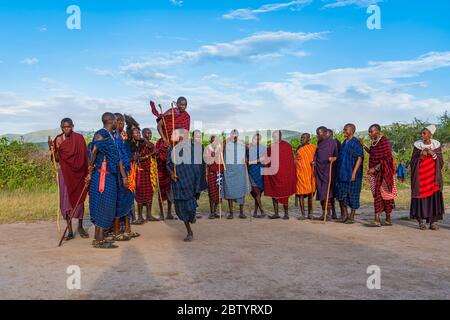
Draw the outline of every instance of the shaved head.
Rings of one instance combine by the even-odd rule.
[[[356,126],[354,124],[350,123],[346,124],[344,128],[346,128],[350,130],[353,134],[356,132]]]
[[[107,112],[102,115],[102,121],[104,125],[109,122],[112,121],[113,121],[117,118],[116,117],[113,113],[109,112]]]

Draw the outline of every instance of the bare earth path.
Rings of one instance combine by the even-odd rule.
[[[187,244],[181,241],[185,234],[183,224],[178,221],[148,223],[134,228],[141,233],[141,237],[125,243],[119,243],[120,248],[115,250],[97,250],[90,247],[91,239],[76,238],[57,249],[57,233],[54,223],[0,225],[0,298],[7,299],[269,299],[450,299],[450,225],[448,220],[443,223],[439,231],[419,231],[413,222],[396,220],[394,227],[368,228],[361,222],[369,216],[361,215],[357,224],[350,226],[336,223],[302,222],[292,218],[288,221],[250,220],[213,220],[201,219],[194,225],[195,241]],[[66,267],[77,264],[81,269],[81,290],[68,290],[66,286]],[[381,290],[368,290],[366,268],[372,264],[381,267]],[[396,213],[396,219],[406,213]]]

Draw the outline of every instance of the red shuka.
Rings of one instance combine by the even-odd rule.
[[[273,154],[274,155],[269,166],[265,168],[264,183],[264,194],[269,197],[278,198],[285,204],[288,197],[296,193],[296,174],[294,158],[294,154],[291,145],[285,141],[281,141],[280,143],[274,144],[267,148],[265,156],[269,157]],[[268,175],[268,169],[270,166],[274,168],[278,167],[278,172],[272,175]],[[276,153],[279,152],[279,157],[277,160]]]
[[[63,140],[63,134],[58,135],[54,140],[54,144],[58,159],[67,189],[72,208],[74,208],[79,198],[81,203],[85,202],[86,192],[80,200],[80,197],[84,189],[85,179],[88,174],[88,151],[85,139],[80,133],[73,132]],[[56,142],[59,137],[62,141],[58,149],[56,147]]]

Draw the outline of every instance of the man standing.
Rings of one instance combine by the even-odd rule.
[[[355,124],[347,124],[344,128],[343,133],[346,140],[343,143],[339,154],[338,163],[337,192],[337,199],[339,200],[342,213],[342,222],[350,224],[354,223],[356,210],[360,208],[360,196],[362,184],[362,166],[364,159],[364,151],[358,140],[354,136],[356,129]],[[348,207],[351,207],[351,215],[348,214]]]
[[[332,173],[333,175],[331,188],[333,189],[333,198],[330,199],[331,211],[331,218],[333,219],[337,219],[337,216],[335,202],[335,196],[337,193],[337,177],[339,173],[338,172],[338,164],[336,160],[332,165],[333,167]],[[331,129],[327,129],[327,132],[330,137],[333,138],[336,143],[337,147],[337,154],[339,155],[341,148],[342,144],[341,143],[338,139],[334,138],[334,131]],[[342,211],[341,213],[341,219],[342,217]]]
[[[221,203],[221,194],[220,189],[222,186],[222,181],[224,169],[222,147],[219,143],[218,139],[214,134],[210,138],[210,144],[205,148],[204,153],[204,159],[207,165],[207,179],[208,193],[210,208],[210,212],[209,219],[219,218],[221,216],[217,212],[217,208]]]
[[[58,170],[58,177],[60,201],[60,210],[63,217],[67,221],[68,227],[68,234],[65,240],[71,240],[74,236],[71,219],[78,219],[78,229],[79,235],[83,238],[89,238],[88,233],[83,229],[84,203],[87,193],[85,190],[85,180],[88,173],[88,151],[84,137],[80,134],[73,131],[74,126],[73,121],[69,118],[65,118],[61,120],[60,127],[62,131],[53,141],[49,138],[48,143],[50,148],[54,149],[55,162],[59,163]],[[78,207],[74,207],[78,204]]]
[[[202,143],[202,132],[199,130],[194,130],[192,134],[191,147],[191,156],[192,164],[196,166],[201,175],[200,178],[200,192],[207,190],[206,171],[206,164],[203,157],[204,151],[204,147]],[[198,215],[197,218],[201,218],[201,215]]]
[[[103,128],[95,133],[91,146],[91,157],[89,165],[89,173],[85,181],[90,184],[90,197],[89,202],[91,222],[95,225],[95,239],[92,244],[96,248],[117,248],[117,246],[112,244],[112,241],[105,240],[104,235],[105,231],[110,227],[115,218],[116,214],[118,187],[119,184],[126,189],[128,186],[128,179],[126,174],[112,133],[116,128],[117,124],[115,115],[108,112],[102,115]]]
[[[114,233],[113,238],[117,241],[127,241],[134,237],[140,236],[137,232],[131,233],[131,212],[134,206],[134,192],[122,184],[118,184],[118,191],[116,213],[116,217],[114,221]],[[128,176],[131,170],[131,148],[129,143],[127,134],[124,130],[125,126],[125,117],[119,113],[115,113],[117,124],[117,129],[112,133],[118,150],[120,158],[124,168],[126,176]],[[121,221],[123,221],[124,227],[124,231],[121,233]]]
[[[229,212],[227,219],[233,219],[233,201],[237,202],[239,205],[239,218],[243,219],[247,218],[243,211],[244,207],[245,199],[246,194],[250,192],[250,187],[246,164],[246,149],[244,144],[238,140],[239,135],[238,130],[232,130],[228,139],[225,145],[224,159],[226,168],[224,172],[223,190],[224,194],[224,198],[228,200]]]
[[[183,241],[188,242],[193,241],[193,232],[190,225],[196,222],[196,209],[198,206],[197,201],[200,195],[200,185],[201,173],[198,166],[192,164],[191,153],[191,145],[188,137],[189,133],[182,128],[176,128],[173,135],[174,147],[170,146],[169,149],[167,165],[172,180],[171,187],[173,195],[176,214],[180,220],[184,222],[187,231],[187,235]]]
[[[261,198],[262,194],[264,190],[264,177],[262,173],[264,166],[261,160],[266,151],[266,147],[261,144],[261,136],[258,131],[253,137],[251,143],[248,148],[248,155],[247,157],[249,165],[248,168],[248,172],[252,190],[251,194],[254,200],[255,207],[253,215],[254,218],[264,218],[266,215],[263,208]],[[260,211],[260,215],[258,215],[258,208]]]
[[[391,214],[395,205],[394,185],[395,167],[390,144],[387,138],[381,134],[381,126],[377,124],[373,124],[368,130],[371,141],[371,147],[368,148],[360,141],[364,148],[369,154],[369,179],[374,200],[375,220],[373,226],[377,227],[381,227],[381,214],[386,211],[386,217],[385,226],[391,226]],[[384,196],[382,194],[382,187]]]
[[[289,197],[295,193],[296,189],[296,176],[293,149],[288,142],[282,140],[282,134],[280,130],[275,130],[272,135],[272,144],[268,147],[264,156],[264,162],[266,166],[264,170],[264,195],[272,198],[274,210],[274,214],[268,218],[273,219],[279,219],[279,203],[283,204],[284,212],[283,220],[289,219],[288,209]]]
[[[318,145],[314,160],[315,173],[317,189],[317,199],[320,200],[323,213],[321,219],[323,219],[326,213],[328,220],[330,217],[330,209],[331,199],[334,198],[334,191],[332,186],[334,185],[334,175],[330,175],[330,168],[337,159],[338,153],[338,149],[336,141],[332,137],[328,135],[327,128],[322,126],[317,129],[316,132],[318,139]],[[327,198],[328,194],[328,204],[326,204]],[[331,186],[329,190],[328,189],[331,181]],[[327,206],[327,212],[324,211]]]
[[[300,214],[299,220],[305,219],[305,207],[304,198],[308,198],[308,219],[313,220],[313,197],[316,186],[313,167],[314,157],[316,150],[316,146],[310,143],[310,134],[304,133],[301,137],[301,146],[297,149],[295,161],[296,167],[296,175],[297,179],[296,188],[296,195],[299,199]]]

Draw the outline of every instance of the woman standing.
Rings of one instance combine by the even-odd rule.
[[[431,230],[438,230],[437,221],[442,220],[444,215],[443,186],[442,167],[443,169],[443,156],[440,142],[431,138],[437,129],[434,125],[430,125],[421,131],[422,140],[415,142],[411,162],[411,185],[412,195],[410,213],[410,218],[418,220],[420,230],[425,230],[426,226],[423,222],[424,218],[429,225]]]
[[[370,148],[366,147],[361,139],[360,141],[364,148],[369,154],[369,168],[368,172],[371,189],[374,200],[375,222],[370,226],[378,227],[382,227],[381,216],[384,212],[386,213],[385,226],[392,226],[391,218],[391,214],[395,206],[395,202],[394,200],[397,194],[395,183],[395,174],[396,172],[391,147],[389,141],[385,136],[381,134],[381,126],[377,124],[371,125],[368,131],[371,142]]]

